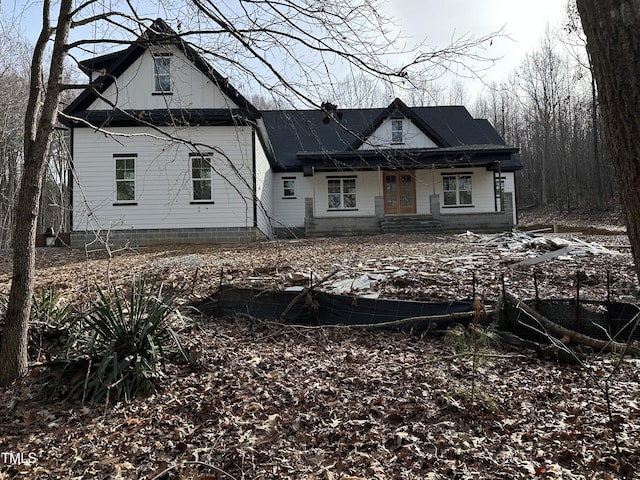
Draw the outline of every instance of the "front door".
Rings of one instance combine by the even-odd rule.
[[[413,172],[384,172],[384,201],[385,206],[384,213],[389,215],[398,214],[413,214],[416,212],[415,197],[415,180]]]

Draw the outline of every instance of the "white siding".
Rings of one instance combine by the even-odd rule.
[[[257,133],[254,133],[256,172],[256,188],[257,210],[257,225],[259,229],[269,237],[273,237],[273,228],[272,219],[274,214],[273,209],[273,175],[266,155]]]
[[[438,175],[434,175],[434,172],[430,170],[417,170],[415,175],[416,189],[416,213],[420,215],[426,215],[431,214],[430,207],[430,195],[440,193],[438,190],[438,185],[433,183],[436,179],[441,182]],[[440,184],[439,188],[442,188]]]
[[[295,172],[291,173],[274,173],[273,180],[274,228],[300,228],[304,227],[305,221],[305,198],[309,197],[313,197],[313,177],[305,177],[302,172]],[[293,178],[295,183],[295,197],[284,198],[283,183],[283,178]]]
[[[103,96],[122,109],[145,110],[170,108],[174,109],[187,108],[236,108],[235,104],[221,92],[219,88],[189,61],[181,51],[174,47],[165,47],[160,53],[171,53],[171,80],[172,90],[171,94],[154,94],[154,67],[153,54],[148,50],[138,59],[104,92]],[[113,106],[102,100],[97,100],[91,105],[90,110],[111,110]]]
[[[205,146],[200,147],[202,152],[221,151],[224,155],[214,154],[213,193],[213,204],[192,204],[192,189],[190,174],[189,148],[182,142],[159,139],[157,132],[138,127],[132,128],[115,128],[113,137],[82,128],[75,129],[73,143],[76,180],[73,199],[73,230],[118,229],[224,227],[253,227],[253,198],[251,193],[253,180],[252,127],[195,127],[170,130],[173,135]],[[136,154],[136,205],[115,205],[114,154]]]
[[[370,150],[376,148],[401,148],[405,149],[416,148],[435,148],[438,146],[421,131],[407,118],[403,119],[403,144],[392,144],[392,120],[399,120],[396,118],[388,118],[375,130],[373,134],[368,137],[360,148],[362,150]]]

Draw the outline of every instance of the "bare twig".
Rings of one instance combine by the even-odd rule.
[[[169,472],[178,468],[182,467],[186,465],[198,465],[207,467],[212,469],[226,477],[235,480],[237,480],[237,478],[225,471],[211,464],[206,463],[201,461],[185,461],[178,464],[175,464],[169,467],[158,473],[154,476],[146,480],[157,480],[161,478]]]

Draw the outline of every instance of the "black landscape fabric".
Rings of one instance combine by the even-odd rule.
[[[315,291],[296,292],[268,291],[224,286],[220,291],[195,306],[203,314],[214,317],[228,317],[238,315],[246,315],[258,319],[283,321],[289,323],[321,325],[358,325],[379,324],[419,317],[435,317],[458,313],[472,312],[472,301],[427,302],[406,300],[370,298],[350,295],[337,295]],[[537,302],[528,301],[535,309],[557,324],[586,335],[605,340],[611,338],[619,341],[640,340],[640,329],[634,328],[639,310],[637,305],[627,303],[583,301],[578,309],[574,300],[541,300]],[[517,309],[509,308],[500,327],[528,339],[541,342],[548,340],[534,320],[525,318]],[[466,320],[440,319],[436,321],[426,318],[397,326],[403,330],[443,330],[457,323],[469,323],[471,316]]]

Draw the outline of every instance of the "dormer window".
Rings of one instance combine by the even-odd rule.
[[[394,144],[400,144],[404,142],[403,133],[403,119],[395,119],[391,121],[391,142]]]
[[[171,93],[171,55],[157,55],[153,57],[154,61],[154,93],[159,94]]]

